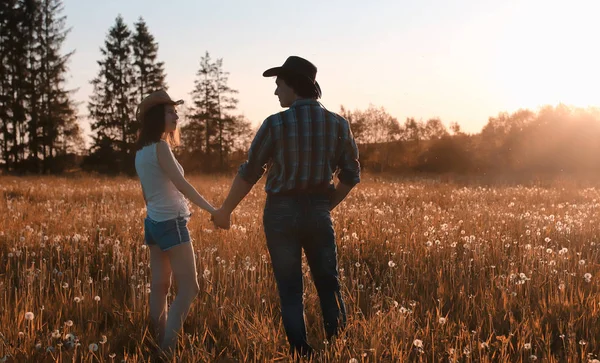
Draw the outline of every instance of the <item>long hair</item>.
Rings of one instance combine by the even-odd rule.
[[[138,150],[144,147],[152,144],[158,142],[163,138],[171,147],[180,146],[180,137],[178,128],[173,131],[169,132],[165,135],[165,104],[160,104],[150,108],[144,115],[141,121],[141,126],[139,131],[136,145]]]
[[[277,77],[284,81],[286,85],[293,89],[296,94],[297,95],[302,98],[307,98],[318,99],[319,97],[318,93],[313,83],[307,78],[301,75],[296,74],[291,72],[281,72]]]

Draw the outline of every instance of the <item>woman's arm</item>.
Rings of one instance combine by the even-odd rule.
[[[140,180],[140,184],[142,188],[142,192],[145,203],[145,205],[149,204],[147,202],[147,200],[143,186],[143,183],[142,185]]]
[[[164,172],[179,191],[193,203],[212,214],[214,213],[215,208],[200,195],[197,191],[185,178],[179,170],[176,164],[176,161],[169,145],[165,142],[161,142],[157,143],[156,148],[157,156],[159,164]]]

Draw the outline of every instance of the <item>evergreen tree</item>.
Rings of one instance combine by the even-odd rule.
[[[219,169],[225,169],[225,157],[231,152],[229,145],[235,131],[235,127],[237,119],[229,113],[236,109],[238,101],[234,96],[239,91],[231,89],[227,84],[229,73],[223,70],[222,59],[218,59],[215,63],[213,69],[213,75],[217,99],[217,108],[218,112],[216,122],[217,133],[216,138],[216,145],[219,156]]]
[[[115,167],[122,171],[131,171],[133,167],[132,163],[131,152],[137,136],[137,122],[134,114],[136,105],[131,45],[131,33],[120,14],[116,19],[114,26],[110,29],[101,52],[104,58],[98,62],[100,69],[97,77],[91,81],[93,88],[93,93],[88,104],[89,113],[92,120],[91,128],[94,133],[92,150],[97,151],[102,144],[104,151],[107,145],[119,153],[108,160]]]
[[[10,170],[18,166],[25,157],[27,126],[26,96],[28,87],[27,63],[23,61],[27,59],[27,37],[24,30],[27,17],[24,1],[6,1],[2,22],[2,37],[3,65],[6,72],[3,78],[4,87],[3,92],[4,112],[6,117],[3,121],[3,152],[6,168]]]
[[[41,0],[41,16],[39,38],[39,54],[40,64],[38,89],[40,98],[39,123],[40,152],[44,161],[43,166],[45,172],[56,169],[55,157],[82,151],[83,143],[82,133],[78,121],[75,102],[71,99],[72,91],[65,89],[66,75],[68,69],[67,64],[73,53],[61,54],[62,45],[70,30],[65,28],[66,17],[61,15],[63,8],[62,0]]]
[[[12,60],[11,53],[11,48],[14,44],[12,36],[17,25],[15,20],[16,8],[16,0],[0,1],[0,159],[5,169],[8,169],[10,164],[10,157],[9,150],[12,137],[8,130],[12,125],[12,103],[13,99],[11,95],[12,81],[11,72],[12,66],[10,62]]]
[[[192,104],[189,110],[189,114],[186,126],[182,130],[186,147],[189,153],[200,156],[203,161],[204,168],[209,168],[208,163],[214,148],[214,139],[216,135],[215,121],[218,117],[218,99],[217,88],[213,78],[215,65],[211,60],[209,53],[207,51],[200,61],[200,68],[197,72],[197,78],[195,81],[195,87],[191,94],[192,96]]]
[[[165,78],[164,63],[157,61],[158,44],[150,33],[144,20],[141,18],[134,24],[135,32],[132,37],[132,49],[136,100],[137,103],[141,102],[143,98],[154,91],[161,89],[167,89]]]
[[[202,157],[204,169],[213,169],[217,167],[223,170],[226,166],[226,159],[233,149],[233,141],[236,137],[236,126],[246,127],[242,118],[236,117],[232,114],[236,109],[238,101],[235,97],[238,91],[231,89],[228,85],[228,73],[223,70],[223,59],[212,60],[208,52],[201,59],[200,66],[192,95],[193,102],[186,125],[182,131],[187,152]]]
[[[70,147],[70,143],[79,144],[82,140],[74,105],[70,98],[71,92],[64,89],[66,64],[72,53],[61,55],[61,46],[69,31],[65,29],[65,17],[60,15],[62,8],[62,0],[13,0],[4,2],[0,6],[0,57],[1,61],[0,72],[0,140],[0,152],[6,169],[24,169],[37,172],[50,170],[52,158]],[[60,142],[61,147],[57,149],[56,144]]]

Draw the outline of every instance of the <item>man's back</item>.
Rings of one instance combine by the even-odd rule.
[[[360,181],[358,151],[347,120],[340,116],[323,108],[318,101],[311,99],[300,99],[293,103],[289,109],[270,116],[262,124],[250,148],[247,162],[240,167],[239,173],[247,182],[254,183],[263,175],[265,164],[269,163],[269,169],[266,187],[267,194],[275,194],[303,191],[314,192],[326,192],[334,189],[333,176],[339,168],[338,178],[345,184],[354,185]]]

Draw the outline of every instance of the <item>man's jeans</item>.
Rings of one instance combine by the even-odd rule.
[[[267,243],[280,296],[282,319],[292,353],[310,354],[312,350],[308,344],[304,317],[302,272],[301,265],[303,248],[319,296],[327,339],[331,339],[346,323],[346,313],[344,303],[341,297],[337,263],[337,251],[333,226],[329,210],[329,197],[325,195],[308,195],[281,196],[269,195],[265,206],[263,220]]]

